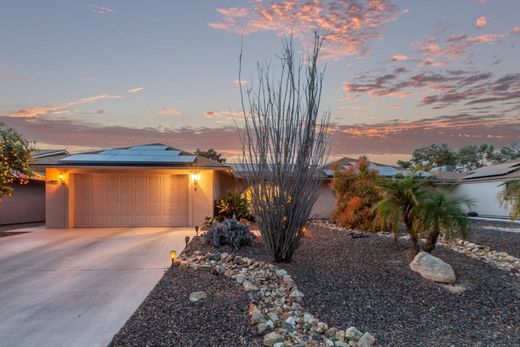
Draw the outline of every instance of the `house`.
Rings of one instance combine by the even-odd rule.
[[[213,214],[213,202],[222,193],[221,182],[226,183],[232,175],[230,167],[162,144],[149,144],[76,154],[60,159],[57,164],[46,165],[46,226],[52,228],[126,226],[191,226],[202,225],[204,218]]]
[[[509,218],[510,212],[510,207],[501,205],[498,198],[499,193],[502,191],[505,183],[511,180],[520,179],[520,160],[516,160],[505,163],[483,167],[470,172],[457,180],[452,189],[452,193],[456,196],[472,199],[475,205],[470,210],[477,212],[479,216],[485,217],[504,218]]]
[[[345,157],[330,163],[325,167],[324,172],[327,176],[327,177],[332,178],[336,169],[340,170],[344,170],[350,167],[353,167],[359,159],[355,159],[347,157]],[[369,162],[369,168],[378,172],[379,175],[385,177],[394,177],[403,172],[398,168],[394,166],[377,163],[373,162]]]
[[[35,176],[30,179],[27,184],[21,184],[15,183],[13,187],[14,191],[12,196],[6,197],[0,201],[0,225],[16,224],[40,222],[45,221],[45,188],[44,165],[55,164],[58,160],[70,155],[66,150],[39,150],[32,155],[35,161],[32,166]]]

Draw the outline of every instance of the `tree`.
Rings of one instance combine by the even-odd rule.
[[[447,144],[438,145],[433,143],[432,145],[414,150],[412,155],[411,162],[417,167],[427,170],[429,170],[434,167],[449,166],[455,166],[457,162],[457,158],[456,153],[451,150]]]
[[[31,167],[33,160],[32,153],[35,149],[33,144],[27,140],[21,135],[12,129],[5,126],[4,124],[0,123],[0,199],[6,196],[11,196],[13,192],[12,184],[16,182],[22,184],[26,184],[28,180],[33,174]]]
[[[326,163],[328,155],[328,135],[329,115],[319,116],[324,71],[318,67],[318,59],[323,40],[316,34],[313,48],[306,62],[296,57],[292,39],[285,39],[279,60],[281,69],[275,73],[270,62],[257,64],[258,76],[256,87],[247,90],[247,108],[243,90],[241,85],[241,97],[244,120],[244,129],[239,133],[242,144],[242,164],[251,172],[247,177],[247,183],[250,188],[250,208],[271,255],[276,262],[289,262],[297,248],[303,235],[313,206],[318,197],[322,168]],[[243,80],[240,72],[239,81]]]
[[[400,167],[406,170],[412,168],[413,165],[411,161],[399,160],[398,159],[397,163]]]
[[[434,250],[437,240],[441,235],[447,238],[451,238],[457,233],[465,240],[469,231],[469,220],[461,205],[472,206],[471,200],[457,198],[452,196],[446,191],[439,189],[431,189],[426,191],[421,197],[416,214],[417,222],[420,229],[426,236],[426,243],[421,249],[426,252],[430,252]]]
[[[220,163],[225,163],[226,159],[221,156],[223,155],[219,153],[215,150],[211,148],[206,151],[202,151],[198,147],[194,154]]]
[[[457,154],[457,166],[461,166],[464,171],[470,171],[484,166],[488,162],[494,160],[495,156],[495,149],[493,145],[483,144],[479,145],[469,145],[461,148]]]
[[[500,150],[500,152],[495,154],[495,162],[498,163],[510,161],[518,159],[520,159],[520,144],[518,143],[514,143],[510,146],[503,146]]]
[[[380,190],[377,185],[382,178],[379,175],[377,170],[370,169],[368,161],[366,157],[360,157],[355,164],[344,170],[336,170],[332,183],[332,186],[337,196],[336,207],[332,216],[340,226],[364,230],[373,230],[372,225],[372,221],[373,217],[372,208],[375,203],[381,199]]]
[[[428,180],[420,178],[415,175],[411,175],[398,179],[388,180],[382,184],[383,195],[383,199],[376,203],[373,208],[375,214],[374,225],[379,228],[389,230],[395,234],[399,232],[399,222],[403,222],[417,253],[420,249],[419,240],[420,235],[419,230],[419,226],[416,222],[418,207],[425,192],[424,187]]]
[[[499,200],[502,205],[510,206],[512,207],[510,215],[511,220],[515,220],[516,218],[520,217],[520,179],[516,179],[518,180],[509,181],[505,183],[502,191],[499,195]]]

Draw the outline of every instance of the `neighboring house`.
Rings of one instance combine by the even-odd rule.
[[[346,157],[337,160],[330,163],[325,167],[324,172],[327,176],[327,177],[332,178],[336,169],[339,170],[344,170],[354,166],[359,159],[355,159]],[[377,171],[380,176],[387,177],[394,177],[403,172],[398,168],[394,166],[377,163],[373,162],[369,162],[369,168]]]
[[[476,204],[470,209],[481,216],[486,217],[509,218],[510,212],[510,207],[501,205],[498,199],[498,195],[503,189],[503,185],[510,180],[520,179],[520,160],[516,160],[510,162],[483,167],[470,172],[455,182],[457,184],[451,189],[454,195],[471,199]]]
[[[64,150],[40,150],[32,154],[36,162],[31,166],[35,173],[35,177],[31,178],[27,184],[14,184],[12,196],[3,198],[0,202],[0,225],[29,223],[45,221],[45,184],[44,169],[42,165],[57,163],[59,159],[66,157],[69,153]]]
[[[232,176],[230,167],[162,144],[144,145],[104,150],[72,155],[59,160],[59,164],[46,165],[46,226],[55,228],[76,227],[138,226],[193,226],[202,225],[205,217],[213,214],[214,200],[227,188],[220,186],[227,183]]]

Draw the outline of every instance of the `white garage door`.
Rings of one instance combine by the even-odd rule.
[[[74,205],[75,227],[131,226],[187,226],[189,216],[188,203],[189,199],[188,192],[188,175],[136,175],[114,174],[75,174],[74,179],[75,192]]]

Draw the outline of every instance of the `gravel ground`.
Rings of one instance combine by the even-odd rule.
[[[245,292],[232,281],[222,276],[217,276],[205,271],[195,271],[183,268],[171,268],[164,276],[137,310],[113,339],[109,346],[261,346],[261,341],[253,327],[249,325],[247,315],[247,307],[249,300]],[[208,294],[207,298],[195,303],[189,302],[189,294],[195,291],[204,291]]]
[[[506,252],[511,255],[520,258],[520,232],[516,232],[504,231],[503,228],[520,231],[520,225],[503,222],[471,221],[471,232],[468,241],[481,245],[485,245],[490,246],[493,250]]]
[[[344,233],[322,229],[309,232],[291,263],[282,265],[293,277],[305,295],[305,304],[307,310],[329,324],[343,328],[355,326],[362,331],[368,331],[376,336],[378,344],[387,346],[520,346],[520,282],[508,274],[489,265],[440,247],[433,253],[453,266],[458,278],[457,286],[450,288],[424,280],[409,269],[408,265],[413,256],[408,243],[402,239],[396,247],[393,239],[377,236],[355,239]],[[263,260],[270,259],[264,247],[258,246],[240,250],[241,254]],[[197,248],[208,249],[199,243]]]

